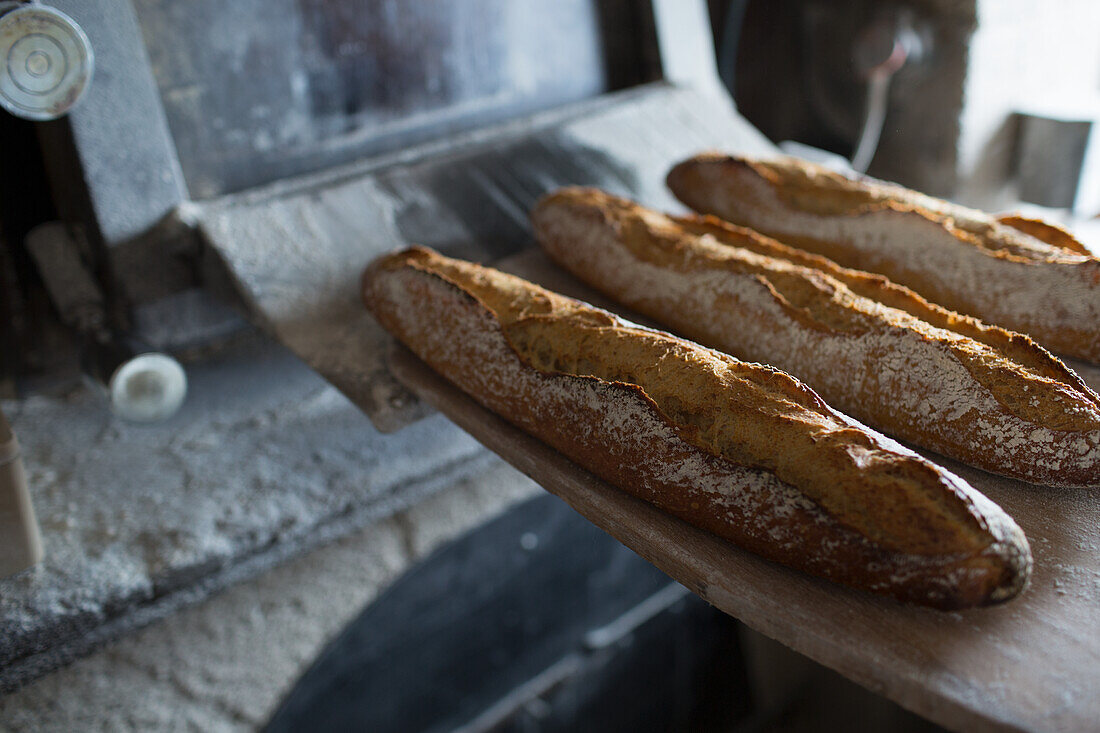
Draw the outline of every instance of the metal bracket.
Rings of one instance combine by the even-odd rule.
[[[700,0],[653,0],[652,5],[664,79],[673,84],[689,88],[713,98],[730,101],[729,95],[719,77],[711,27],[706,1]]]

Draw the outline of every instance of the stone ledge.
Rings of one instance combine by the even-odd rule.
[[[34,569],[0,582],[0,689],[9,690],[118,636],[309,549],[390,515],[492,462],[486,449],[438,415],[392,435],[380,435],[354,406],[284,349],[254,335],[188,368],[192,391],[181,413],[165,424],[150,427],[126,424],[111,416],[99,396],[88,390],[3,402],[3,408],[20,437],[31,490],[42,529],[47,559]]]
[[[111,644],[93,654],[0,699],[0,728],[18,730],[155,730],[198,729],[207,731],[252,730],[263,724],[288,689],[334,635],[407,568],[443,542],[488,519],[514,503],[538,492],[534,483],[500,461],[493,461],[488,468],[394,516],[290,561]]]

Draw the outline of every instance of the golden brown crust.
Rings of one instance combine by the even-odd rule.
[[[1026,334],[1054,351],[1087,360],[1100,360],[1100,262],[1067,232],[1052,225],[1019,217],[996,217],[869,178],[851,179],[805,162],[788,159],[762,160],[707,152],[676,165],[666,181],[678,198],[699,212],[713,214],[833,260],[842,266],[879,273],[947,308]]]
[[[380,258],[364,274],[364,300],[381,324],[432,366],[479,402],[617,486],[766,557],[840,582],[914,602],[948,608],[997,602],[1017,594],[1029,576],[1030,554],[1021,532],[1002,511],[956,477],[827,407],[810,389],[772,368],[742,363],[672,336],[623,322],[612,315],[496,271],[416,249]]]
[[[998,222],[1016,229],[1051,246],[1067,250],[1073,253],[1092,257],[1092,253],[1068,231],[1048,222],[1015,214],[1006,214],[995,217]]]
[[[712,218],[668,217],[599,191],[574,187],[546,196],[533,213],[537,239],[552,257],[582,279],[626,305],[704,343],[742,358],[772,364],[804,379],[831,403],[886,432],[993,472],[1049,485],[1092,485],[1100,482],[1100,400],[1071,370],[1027,338],[939,308],[884,278],[855,271]]]

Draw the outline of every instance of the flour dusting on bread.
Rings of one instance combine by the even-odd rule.
[[[926,322],[910,314],[855,293],[829,271],[784,260],[781,248],[768,257],[738,245],[757,245],[746,232],[709,225],[700,237],[689,220],[671,218],[592,189],[567,189],[546,197],[533,214],[539,241],[552,258],[597,289],[682,334],[746,360],[771,364],[803,379],[833,405],[893,435],[991,471],[1042,484],[1090,485],[1100,481],[1100,399],[1066,367],[1023,337],[967,322],[966,329],[986,342]]]
[[[1030,553],[1021,531],[1004,513],[958,478],[829,408],[812,391],[772,368],[743,363],[666,334],[633,326],[612,315],[487,268],[444,258],[427,250],[412,250],[378,260],[364,276],[364,299],[381,323],[430,365],[484,405],[608,481],[669,512],[766,557],[833,580],[913,602],[946,608],[993,603],[1020,592],[1030,572]],[[675,421],[665,412],[693,396],[689,390],[668,392],[667,375],[642,374],[664,409],[639,384],[584,373],[653,367],[616,356],[603,339],[622,340],[623,348],[667,349],[667,370],[679,370],[684,382],[719,383],[722,407],[699,425]],[[832,473],[847,490],[833,511],[820,501],[838,501],[806,474],[796,486],[776,474],[800,463],[806,435],[816,435],[820,460],[807,464]],[[788,429],[763,451],[750,439],[754,424]],[[595,359],[577,373],[536,368],[534,361]],[[706,447],[715,444],[738,452],[738,435],[757,451],[738,462]],[[595,331],[602,345],[597,352],[578,351],[578,345],[591,344]],[[561,328],[577,330],[571,338],[557,338]]]

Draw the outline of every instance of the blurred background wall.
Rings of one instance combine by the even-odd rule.
[[[794,140],[852,158],[874,103],[872,77],[887,77],[879,87],[885,103],[880,139],[868,168],[870,174],[975,205],[996,208],[1022,199],[1091,216],[1100,212],[1100,197],[1095,190],[1099,164],[1094,132],[1100,96],[1100,3],[1088,0],[910,0],[710,0],[722,77],[734,94],[740,111],[774,141]]]

